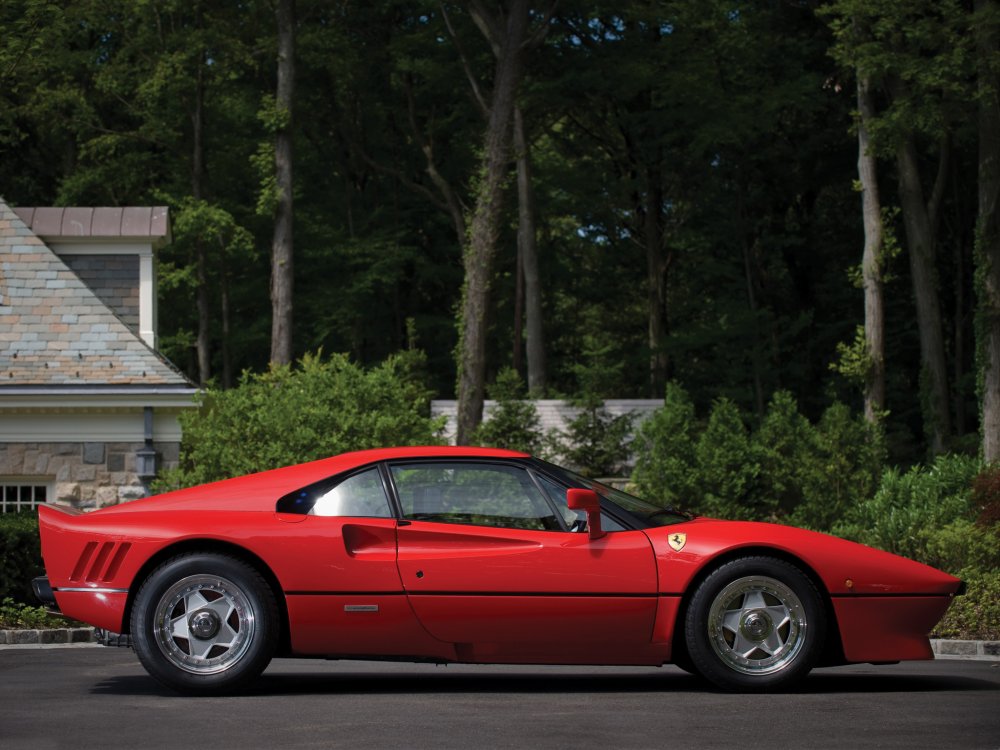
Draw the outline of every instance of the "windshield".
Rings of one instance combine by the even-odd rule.
[[[547,471],[574,486],[582,486],[593,490],[605,500],[616,506],[627,516],[637,520],[639,524],[647,527],[658,526],[667,526],[692,520],[694,515],[674,508],[660,506],[594,480],[585,477],[567,469],[536,459]]]

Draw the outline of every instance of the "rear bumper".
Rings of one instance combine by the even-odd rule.
[[[32,579],[32,587],[35,597],[48,609],[58,610],[58,607],[53,590],[47,577],[42,576]]]

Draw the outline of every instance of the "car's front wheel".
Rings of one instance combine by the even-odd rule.
[[[203,694],[232,692],[243,688],[266,668],[274,652],[278,636],[278,612],[271,589],[255,569],[235,558],[216,554],[184,554],[168,560],[150,574],[139,589],[132,612],[131,631],[134,648],[145,669],[160,682],[180,692]]]
[[[823,648],[826,630],[823,603],[815,585],[800,569],[785,561],[768,557],[744,557],[721,565],[701,582],[689,604],[685,620],[685,638],[691,660],[696,670],[708,680],[727,690],[758,691],[786,689],[805,677],[815,664]]]

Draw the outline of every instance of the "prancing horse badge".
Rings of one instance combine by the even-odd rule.
[[[673,533],[668,538],[668,542],[671,548],[678,552],[682,550],[686,543],[686,533]]]

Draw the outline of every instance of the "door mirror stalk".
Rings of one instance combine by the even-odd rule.
[[[599,539],[607,534],[601,527],[601,517],[600,498],[596,492],[590,489],[570,488],[567,492],[567,506],[572,510],[582,510],[586,512],[589,536],[591,540]]]

